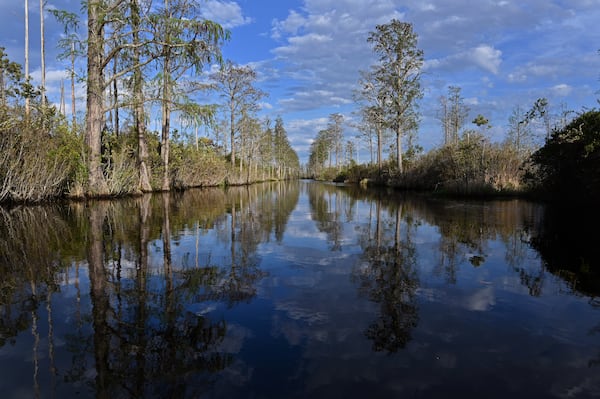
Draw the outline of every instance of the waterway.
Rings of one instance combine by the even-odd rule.
[[[183,193],[157,194],[133,199],[45,206],[0,208],[0,390],[2,398],[310,398],[471,397],[586,398],[600,395],[600,251],[597,216],[587,210],[562,208],[516,199],[491,201],[434,199],[427,196],[304,181],[292,181],[222,189],[189,190]]]

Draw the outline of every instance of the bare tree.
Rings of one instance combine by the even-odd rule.
[[[258,101],[267,94],[254,86],[257,78],[256,73],[251,67],[245,66],[239,66],[228,60],[217,73],[210,75],[222,97],[229,119],[229,128],[231,159],[231,165],[235,167],[236,159],[236,151],[235,138],[243,133],[239,128],[239,122],[243,116],[243,112],[247,112],[258,108]],[[244,137],[240,137],[240,142],[243,142]],[[240,146],[240,150],[244,149]]]
[[[344,119],[342,115],[338,113],[334,113],[329,115],[329,120],[327,130],[329,132],[331,145],[332,148],[335,153],[335,165],[339,170],[342,165],[343,139],[343,133],[342,124]]]
[[[455,145],[458,143],[460,135],[460,130],[464,125],[470,109],[464,104],[464,100],[461,94],[461,88],[457,86],[448,86],[448,95],[440,97],[440,108],[438,116],[442,125],[444,132],[444,145]]]
[[[382,150],[385,139],[384,134],[387,129],[386,124],[386,108],[387,100],[390,94],[383,82],[377,78],[374,70],[370,72],[361,72],[361,78],[359,81],[360,90],[355,93],[355,98],[362,103],[361,111],[361,115],[365,128],[375,131],[377,150],[377,159],[378,169],[381,174],[382,166]]]

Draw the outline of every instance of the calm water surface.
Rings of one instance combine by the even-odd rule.
[[[441,201],[384,191],[370,191],[309,182],[287,182],[239,188],[189,191],[183,194],[155,195],[131,200],[47,207],[0,208],[0,397],[5,398],[266,398],[533,397],[582,398],[600,396],[600,247],[597,218],[578,209],[556,209],[526,201]]]

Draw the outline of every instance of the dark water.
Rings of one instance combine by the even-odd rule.
[[[289,182],[240,188],[190,191],[183,194],[150,196],[133,200],[62,206],[0,209],[0,398],[267,398],[532,397],[582,398],[600,396],[600,237],[597,218],[581,209],[556,209],[524,201],[467,202],[439,200],[307,182]]]

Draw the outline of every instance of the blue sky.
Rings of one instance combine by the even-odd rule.
[[[225,57],[237,63],[253,65],[259,75],[261,88],[269,93],[261,113],[272,117],[282,116],[292,145],[305,161],[310,143],[320,129],[324,128],[331,113],[340,112],[351,122],[356,107],[351,98],[360,72],[375,61],[365,37],[378,25],[393,18],[412,23],[425,57],[422,81],[425,95],[420,104],[422,120],[418,134],[419,143],[428,150],[442,143],[441,125],[436,117],[440,96],[447,93],[448,85],[459,86],[470,110],[470,120],[480,113],[488,118],[493,127],[488,133],[493,140],[502,140],[508,120],[515,105],[527,109],[539,97],[549,98],[551,109],[556,115],[562,106],[577,111],[598,106],[600,83],[600,0],[477,0],[296,0],[292,1],[270,0],[204,1],[204,16],[219,22],[231,31],[231,39],[223,49]],[[23,63],[23,0],[0,0],[0,46],[6,47],[11,59]],[[66,63],[55,59],[62,29],[49,15],[46,19],[48,92],[51,100],[57,102],[61,78],[66,76]],[[39,77],[39,2],[30,0],[30,30],[31,70],[34,78]],[[80,10],[80,0],[47,0],[47,6],[76,12]],[[355,134],[351,127],[346,127],[346,136],[352,139]],[[365,161],[367,153],[363,146],[360,157]],[[78,96],[83,102],[83,88],[79,87]]]

